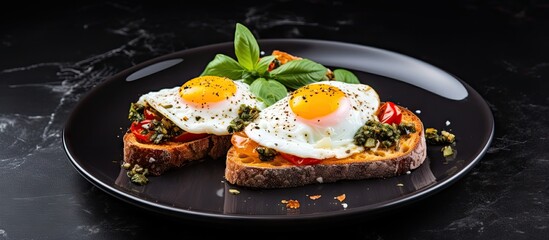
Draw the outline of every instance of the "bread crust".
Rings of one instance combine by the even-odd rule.
[[[302,186],[307,184],[335,182],[342,180],[354,180],[374,178],[387,178],[403,174],[420,166],[426,158],[426,142],[422,123],[418,117],[407,109],[400,107],[403,114],[403,121],[415,123],[416,128],[416,132],[411,134],[407,137],[400,140],[401,149],[397,151],[393,150],[389,151],[378,149],[356,154],[347,159],[333,161],[323,162],[319,164],[298,166],[290,164],[278,164],[274,165],[262,164],[255,164],[255,162],[238,155],[234,147],[228,150],[226,161],[225,177],[228,182],[235,185],[257,188],[281,188]]]
[[[177,142],[168,142],[161,144],[154,144],[142,143],[137,140],[134,134],[127,132],[123,137],[123,161],[132,165],[138,164],[143,167],[148,169],[151,175],[158,176],[171,169],[178,168],[193,162],[201,161],[206,158],[219,159],[226,156],[227,151],[231,146],[230,135],[219,136],[215,135],[211,135],[205,138],[183,143]]]

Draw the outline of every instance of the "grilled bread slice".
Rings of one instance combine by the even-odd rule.
[[[402,122],[413,123],[416,129],[415,133],[404,135],[399,139],[398,147],[370,149],[343,159],[327,159],[318,164],[312,165],[295,165],[277,155],[273,161],[262,161],[256,156],[250,156],[239,152],[235,147],[231,147],[227,153],[225,175],[225,179],[230,183],[235,185],[256,188],[279,188],[303,186],[309,184],[334,182],[344,180],[353,180],[375,178],[387,178],[403,174],[420,166],[426,158],[426,143],[423,124],[417,116],[406,108],[400,107],[402,114]]]
[[[139,142],[133,133],[127,132],[123,137],[123,161],[132,165],[138,164],[142,167],[147,169],[151,175],[158,176],[171,169],[178,168],[193,162],[200,161],[207,158],[218,159],[226,156],[227,151],[231,146],[230,139],[232,135],[225,135],[221,136],[215,135],[210,135],[207,137],[188,142],[166,142],[161,144],[143,143]]]

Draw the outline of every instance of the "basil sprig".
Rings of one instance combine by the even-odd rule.
[[[336,69],[332,72],[334,73],[334,79],[338,81],[349,83],[353,83],[354,84],[359,83],[359,79],[351,72],[347,70],[343,69]]]
[[[249,29],[240,23],[237,23],[235,32],[234,45],[236,60],[224,54],[217,54],[213,60],[208,63],[201,76],[210,75],[227,77],[234,80],[242,79],[250,85],[250,90],[259,99],[269,106],[288,95],[288,90],[294,90],[310,83],[326,80],[330,80],[327,75],[328,70],[325,66],[308,59],[302,59],[290,61],[268,72],[269,66],[276,58],[271,55],[260,57],[260,49],[257,41]],[[350,83],[359,83],[358,79],[352,72],[342,69],[334,69],[334,80]]]
[[[269,106],[273,104],[287,95],[287,91],[285,86],[281,82],[274,80],[268,80],[264,78],[257,78],[250,86],[250,91],[261,98],[265,105]]]

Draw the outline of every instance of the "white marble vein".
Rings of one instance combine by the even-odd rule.
[[[125,62],[128,66],[133,64],[127,62],[137,55],[144,54],[151,57],[156,54],[160,54],[171,50],[166,48],[167,44],[156,42],[157,36],[139,28],[139,23],[130,24],[117,30],[113,30],[114,33],[133,37],[120,46],[88,58],[73,62],[52,62],[38,63],[2,70],[0,74],[0,78],[6,78],[29,71],[37,71],[51,72],[52,68],[55,76],[48,76],[52,81],[41,82],[9,83],[5,91],[26,89],[30,92],[36,91],[49,93],[51,99],[56,102],[51,114],[35,115],[28,110],[23,114],[15,113],[0,114],[0,146],[3,150],[0,154],[0,169],[14,169],[26,163],[39,149],[52,148],[58,149],[61,145],[61,135],[64,122],[70,113],[69,111],[80,99],[84,94],[109,77],[122,70],[111,63],[117,61]],[[25,101],[24,96],[17,96],[18,99],[9,99],[13,101]]]

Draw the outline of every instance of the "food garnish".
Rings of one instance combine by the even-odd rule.
[[[444,157],[448,157],[453,155],[454,153],[454,151],[452,147],[450,146],[452,145],[447,145],[443,147],[442,147],[441,151],[442,151]]]
[[[238,117],[232,120],[229,126],[228,127],[228,133],[232,133],[240,131],[252,121],[256,118],[260,110],[255,107],[251,107],[247,105],[243,104],[239,107],[238,113]]]
[[[290,91],[311,83],[326,80],[333,80],[351,83],[359,83],[358,78],[350,71],[343,69],[335,69],[333,72],[321,64],[305,58],[296,58],[292,56],[285,56],[285,61],[278,61],[275,55],[260,56],[259,44],[249,29],[243,25],[237,22],[235,31],[234,44],[236,59],[224,54],[218,54],[208,64],[201,74],[202,75],[224,76],[234,80],[238,80],[243,79],[246,83],[250,84],[250,90],[261,100],[268,106],[285,97]],[[275,52],[277,55],[281,52]]]
[[[443,130],[439,133],[437,129],[433,128],[426,128],[425,132],[426,136],[426,140],[431,144],[449,144],[454,142],[455,140],[455,135],[447,131]]]
[[[259,159],[262,161],[270,161],[274,159],[278,153],[276,150],[262,146],[258,146],[258,147],[254,149],[256,150],[259,156]]]
[[[233,194],[234,195],[240,194],[240,191],[236,189],[231,189],[233,188],[229,189],[229,193]]]
[[[342,194],[333,198],[337,199],[339,202],[343,202],[345,200],[346,196],[346,194]]]
[[[121,165],[124,169],[128,170],[126,174],[130,179],[131,182],[141,185],[143,185],[147,184],[149,180],[146,176],[147,174],[148,176],[148,169],[142,167],[138,164],[136,164],[132,167],[130,163],[125,163]]]
[[[286,206],[287,208],[296,209],[300,207],[300,204],[298,200],[295,200],[291,199],[289,200],[281,200],[281,203],[286,204]]]
[[[409,134],[415,132],[415,128],[413,124],[406,123],[394,124],[396,123],[390,124],[381,122],[373,120],[369,120],[364,126],[359,129],[355,135],[354,140],[356,145],[363,146],[366,148],[375,148],[378,146],[385,148],[389,148],[396,145],[398,150],[398,143],[401,136]]]
[[[396,124],[400,124],[402,118],[402,114],[400,109],[392,102],[385,102],[379,109],[378,117],[380,122],[383,123],[391,124],[395,123]]]
[[[429,143],[435,145],[444,145],[441,149],[441,151],[444,157],[448,157],[453,156],[455,152],[452,146],[453,145],[455,144],[455,135],[447,131],[443,130],[439,132],[437,129],[433,128],[426,128],[425,132],[426,140]]]
[[[320,195],[312,195],[308,197],[312,200],[316,200],[320,198],[322,196]]]

